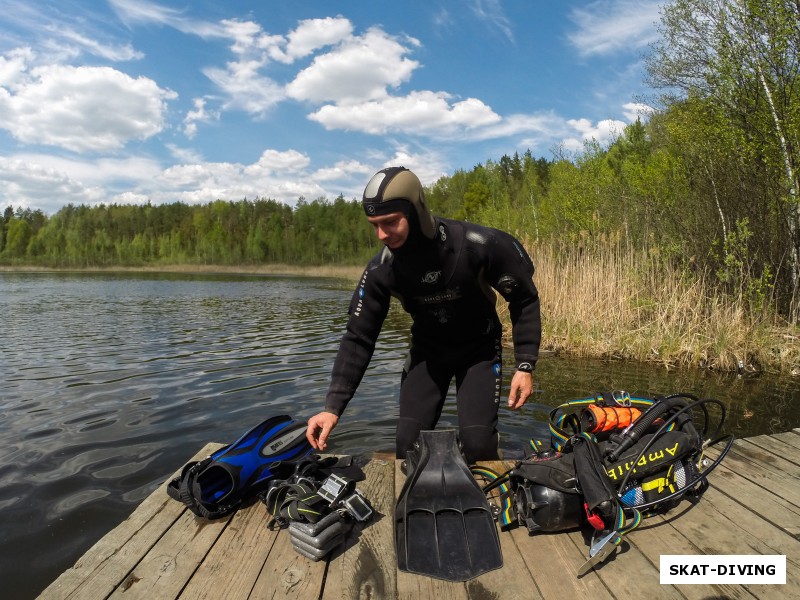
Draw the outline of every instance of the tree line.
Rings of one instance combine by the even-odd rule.
[[[658,110],[646,120],[628,126],[606,147],[590,141],[577,153],[555,152],[552,160],[514,152],[441,178],[426,190],[429,205],[438,215],[469,220],[511,231],[528,242],[568,245],[590,253],[596,241],[620,235],[630,247],[682,268],[690,276],[711,275],[721,289],[770,306],[796,322],[800,314],[800,6],[793,0],[674,0],[663,7],[659,38],[647,60],[648,79],[661,92]],[[60,266],[96,266],[184,263],[236,264],[274,262],[299,264],[360,263],[378,249],[357,199],[338,198],[331,202],[323,198],[290,207],[269,199],[222,201],[196,207],[180,203],[151,206],[67,206],[51,217],[38,211],[5,209],[0,226],[0,263]]]
[[[219,200],[203,205],[190,205],[180,202],[157,205],[131,205],[65,206],[50,217],[38,210],[6,208],[0,226],[0,262],[7,264],[29,264],[53,267],[98,267],[179,264],[204,264],[225,265],[279,263],[307,265],[337,263],[350,263],[374,253],[377,246],[359,203],[339,197],[331,203],[321,198],[312,202],[299,201],[295,208],[270,199],[230,201]]]

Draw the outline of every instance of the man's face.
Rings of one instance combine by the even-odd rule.
[[[379,240],[391,249],[399,249],[406,241],[409,234],[409,225],[407,217],[401,212],[395,212],[384,215],[367,217],[368,221],[373,225],[376,234]]]

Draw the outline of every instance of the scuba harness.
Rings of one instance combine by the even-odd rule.
[[[341,458],[331,457],[321,458],[315,455],[313,459],[298,463],[293,475],[286,479],[273,481],[268,489],[258,494],[271,517],[267,528],[288,528],[292,546],[300,554],[314,561],[320,560],[341,544],[356,522],[363,523],[371,519],[374,511],[370,503],[360,490],[356,489],[356,480],[336,470],[351,467],[350,457]]]
[[[708,487],[707,477],[726,455],[733,443],[733,434],[721,435],[726,413],[724,405],[715,399],[702,399],[683,393],[654,398],[632,397],[625,392],[610,392],[564,403],[550,412],[550,448],[545,448],[541,441],[531,440],[532,453],[502,475],[482,467],[473,467],[473,473],[490,482],[483,488],[486,493],[499,489],[500,505],[496,518],[503,529],[517,523],[526,527],[530,534],[577,528],[588,522],[594,530],[589,559],[577,572],[580,577],[612,554],[623,538],[649,516],[664,513],[678,505],[684,497],[699,499]],[[705,449],[725,444],[714,462],[704,457]],[[717,406],[720,418],[713,434],[709,435],[712,418],[708,409]],[[701,416],[702,427],[697,429],[694,418]]]

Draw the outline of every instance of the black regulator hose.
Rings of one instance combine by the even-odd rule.
[[[608,454],[607,458],[611,463],[616,462],[625,451],[637,442],[651,425],[670,410],[683,408],[687,406],[687,398],[697,400],[693,396],[686,394],[673,394],[656,399],[653,405],[649,408],[630,426],[620,434],[610,438],[616,445]]]

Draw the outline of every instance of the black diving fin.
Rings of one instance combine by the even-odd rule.
[[[305,436],[306,426],[284,414],[266,419],[248,431],[235,442],[218,450],[203,460],[186,464],[180,475],[168,483],[167,492],[171,497],[182,502],[197,515],[209,519],[221,518],[236,510],[245,499],[266,488],[271,480],[292,475],[296,462],[310,454],[312,449]]]
[[[395,541],[399,570],[451,581],[464,581],[503,566],[499,537],[491,509],[485,495],[474,478],[460,451],[455,429],[433,431],[422,431],[413,449],[407,453],[407,478],[400,493],[395,510]]]

